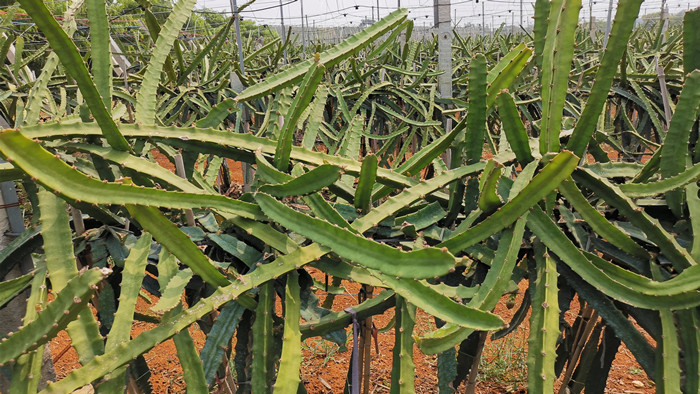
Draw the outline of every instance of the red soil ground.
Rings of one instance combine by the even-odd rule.
[[[513,363],[496,372],[480,373],[476,393],[525,393],[527,376],[523,368],[527,351],[527,335],[529,327],[527,318],[511,336],[492,342],[487,338],[481,369],[491,370],[490,365]],[[340,352],[337,345],[318,338],[311,338],[304,342],[303,349],[302,380],[309,393],[342,393],[350,361],[350,351]],[[150,381],[155,393],[185,393],[185,385],[173,341],[169,339],[144,355],[152,373]],[[625,346],[621,345],[608,379],[606,393],[654,393],[655,387]],[[372,344],[370,392],[376,393],[389,392],[394,334],[394,329],[378,334],[379,355]],[[416,393],[437,393],[437,356],[424,355],[414,346],[414,361],[416,368]],[[79,366],[76,352],[70,345],[70,339],[64,330],[50,344],[58,380]],[[333,309],[337,311],[358,304],[356,295],[361,285],[344,281],[345,294],[336,296]],[[494,312],[508,322],[522,300],[527,284],[523,281],[515,301],[516,307],[511,309],[507,307],[508,296],[503,297]],[[418,309],[415,333],[422,334],[435,329],[434,321],[425,313]],[[373,318],[375,325],[380,328],[386,326],[393,317],[393,308]],[[203,347],[205,339],[203,334],[195,325],[189,329],[198,350]],[[153,324],[138,322],[132,327],[132,338],[145,331],[154,328]],[[575,299],[572,308],[566,315],[567,321],[573,322],[581,308]],[[140,298],[136,310],[142,313],[149,313],[150,304]],[[313,269],[308,270],[318,279],[322,279],[323,274]],[[352,349],[352,336],[348,337],[347,349]],[[319,297],[322,302],[326,295],[319,289]]]

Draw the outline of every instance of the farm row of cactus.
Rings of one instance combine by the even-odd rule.
[[[40,0],[18,0],[20,7],[9,7],[1,24],[8,25],[17,13],[27,13],[47,43],[27,51],[22,34],[5,34],[0,45],[3,60],[13,44],[16,58],[0,70],[0,114],[10,127],[0,134],[0,181],[16,181],[27,201],[27,230],[0,253],[0,305],[18,297],[29,297],[22,327],[0,341],[0,371],[11,378],[10,393],[43,392],[66,393],[90,384],[99,392],[150,391],[145,353],[172,337],[188,392],[210,392],[228,380],[238,393],[303,392],[301,341],[315,336],[345,344],[356,323],[394,308],[395,339],[390,392],[415,392],[412,348],[438,356],[439,392],[452,392],[476,369],[484,335],[502,339],[529,317],[528,392],[552,393],[555,382],[573,392],[602,392],[620,344],[624,343],[661,393],[700,392],[700,163],[698,121],[700,102],[700,29],[634,27],[642,0],[620,0],[606,48],[602,36],[577,27],[582,0],[536,0],[534,33],[454,38],[453,100],[437,97],[437,40],[412,41],[413,24],[400,9],[338,45],[313,47],[306,54],[295,41],[244,39],[244,74],[232,37],[233,18],[206,41],[181,41],[179,34],[197,1],[178,0],[162,24],[153,16],[148,0],[140,0],[153,45],[131,59],[136,66],[121,78],[114,73],[105,1],[71,0],[60,24]],[[82,365],[57,382],[40,381],[44,345],[65,329]],[[332,293],[320,304],[308,266],[324,274],[331,289],[348,280],[382,292],[347,311],[334,311]],[[528,289],[511,322],[491,313],[503,295],[514,294],[523,280]],[[91,47],[79,49],[72,40],[78,12],[87,12]],[[245,163],[246,183],[244,193],[234,193],[227,158]],[[419,335],[413,332],[417,307],[434,318],[439,329]],[[355,347],[346,385],[350,393],[359,389],[359,349]],[[33,259],[34,270],[12,280],[5,276],[26,255]],[[182,168],[181,177],[153,162],[157,152]],[[198,351],[188,329],[195,324],[207,335],[204,347]],[[148,314],[134,311],[138,297],[157,296]],[[562,319],[576,296],[582,306],[573,325]],[[130,329],[140,320],[156,325],[132,340]],[[684,26],[700,25],[700,10],[686,12]],[[281,61],[286,50],[291,64]]]

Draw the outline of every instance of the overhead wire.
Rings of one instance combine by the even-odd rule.
[[[374,8],[381,10],[393,10],[397,8],[389,6],[385,0],[383,5],[373,6],[358,4],[347,6],[336,0],[336,9],[328,11],[302,15],[287,15],[284,19],[291,22],[311,19],[318,29],[339,26],[357,27],[373,21],[374,14],[369,19],[367,15],[354,12]],[[476,0],[451,1],[451,7],[471,3],[471,12],[463,8],[457,10],[461,12],[456,21],[464,24],[458,27],[480,26],[487,17],[492,19],[487,25],[492,29],[497,25],[493,18],[499,18],[499,25],[509,25],[508,16],[511,16],[511,24],[522,23],[518,14],[519,0],[480,0],[486,4],[498,4],[507,5],[512,8],[480,12]],[[299,2],[299,0],[288,0],[280,4],[274,0],[256,2],[257,8],[247,8],[239,12],[242,18],[262,23],[266,26],[277,21],[281,21],[281,17],[259,15],[266,11],[277,9]],[[133,23],[126,26],[110,26],[110,28],[118,30],[140,29],[145,30],[145,26],[138,21],[144,15],[133,11],[144,10],[141,6],[124,9],[118,14],[109,16],[111,22],[124,23]],[[607,15],[607,0],[596,0],[583,5],[579,19],[602,18]],[[422,12],[435,8],[429,0],[420,0],[417,5],[409,5],[405,7],[409,12],[409,18],[415,21],[431,22],[431,12]],[[657,13],[661,5],[661,0],[649,0],[642,4],[640,17],[650,11]],[[232,11],[212,11],[213,8],[192,10],[194,14],[205,15],[209,14],[232,15]],[[11,23],[16,26],[33,26],[30,17],[23,18],[18,14]],[[532,5],[534,1],[522,1],[527,7],[522,14],[527,23],[533,15]],[[674,9],[684,9],[683,1],[668,0],[667,7],[671,13]],[[152,6],[163,11],[152,11],[156,15],[168,14],[172,7],[161,5]],[[187,34],[198,29],[196,21],[193,27],[182,29]],[[66,2],[66,0],[51,0],[44,3],[55,3]],[[84,22],[89,25],[87,20],[76,19],[77,23]],[[0,13],[4,9],[14,6],[0,6]],[[12,31],[9,27],[3,26],[2,29]],[[23,35],[26,31],[14,30]],[[210,24],[207,28],[217,28]]]

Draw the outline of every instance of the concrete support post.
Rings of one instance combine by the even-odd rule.
[[[607,14],[606,30],[604,38],[604,43],[603,47],[605,48],[607,46],[608,38],[609,35],[611,30],[612,19],[613,3],[614,0],[610,0],[609,2],[608,15]]]
[[[523,0],[520,0],[520,10],[519,21],[518,25],[522,28],[523,28]]]
[[[110,38],[110,48],[112,53],[112,57],[114,62],[117,66],[115,70],[118,76],[125,78],[125,82],[127,78],[127,70],[132,66],[128,59],[124,56],[123,52],[119,46],[111,36]]]
[[[301,10],[301,31],[303,47],[303,55],[304,59],[306,57],[307,43],[307,37],[308,33],[306,32],[308,29],[308,22],[306,26],[305,27],[304,20],[304,9],[303,0],[300,0]]]
[[[438,85],[440,97],[445,98],[452,98],[452,37],[451,14],[451,5],[450,0],[434,0],[435,21],[438,32],[438,67],[443,73],[438,76]],[[451,118],[447,117],[444,124],[446,133],[451,132],[452,126],[452,122]],[[445,162],[449,165],[451,161],[451,157],[445,157]]]
[[[444,72],[438,77],[439,91],[441,98],[452,98],[452,37],[450,4],[450,0],[435,0],[435,18],[439,36],[438,43],[438,62],[439,70]]]
[[[280,0],[280,7],[281,27],[281,31],[282,43],[286,42],[286,30],[284,22],[283,2]],[[284,63],[286,64],[288,63],[287,50],[285,49],[283,53],[284,59]]]
[[[667,22],[668,16],[668,10],[666,6],[667,1],[666,0],[662,0],[661,6],[660,17],[661,28],[662,42],[666,42],[666,32],[668,24]]]
[[[236,33],[236,39],[238,51],[239,63],[240,71],[242,75],[245,74],[244,56],[242,46],[242,40],[240,28],[240,16],[239,14],[236,0],[231,0],[231,7],[234,17],[234,22]],[[241,163],[244,182],[243,188],[245,192],[250,192],[254,173],[252,167],[246,163]],[[242,125],[243,131],[247,133],[249,130],[248,119],[249,115],[245,106],[240,105],[241,111],[240,121],[238,123]],[[231,88],[235,91],[240,92],[243,88],[237,75],[232,70],[231,75]]]

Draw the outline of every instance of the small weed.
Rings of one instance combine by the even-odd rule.
[[[513,335],[489,344],[484,347],[483,353],[479,367],[479,380],[494,383],[499,383],[507,385],[518,385],[527,383],[527,351],[525,347],[525,339],[521,338],[517,335]]]
[[[640,368],[636,367],[630,367],[629,369],[629,373],[633,375],[641,375],[643,372],[644,371]]]
[[[306,350],[310,353],[308,358],[311,359],[315,358],[322,359],[321,365],[318,367],[322,368],[325,367],[329,360],[336,362],[334,356],[339,352],[347,350],[346,346],[341,347],[341,346],[328,340],[318,339],[310,339],[302,342],[302,350]]]

